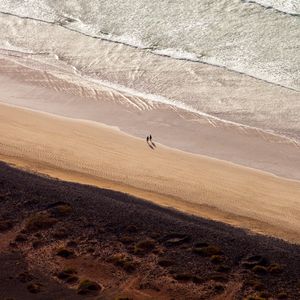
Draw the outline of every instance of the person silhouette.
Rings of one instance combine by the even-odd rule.
[[[149,139],[152,143],[152,135],[150,133]]]
[[[148,135],[146,139],[147,143],[149,142],[149,137]]]

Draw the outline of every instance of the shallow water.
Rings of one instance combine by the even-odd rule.
[[[224,120],[260,128],[300,140],[300,55],[300,32],[299,5],[297,1],[265,0],[258,0],[254,3],[248,1],[230,0],[204,0],[185,1],[181,0],[155,1],[93,1],[73,0],[67,1],[47,0],[8,1],[0,0],[0,33],[0,42],[1,54],[33,68],[43,69],[57,76],[76,81],[83,77],[85,84],[95,89],[99,86],[146,99],[148,103],[138,104],[138,109],[151,109],[152,102],[164,102],[192,111],[215,116]],[[129,105],[136,105],[141,102],[137,101]]]

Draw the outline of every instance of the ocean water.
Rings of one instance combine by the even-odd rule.
[[[150,109],[153,102],[162,102],[204,115],[208,114],[220,119],[248,126],[253,126],[298,140],[300,139],[300,0],[170,0],[156,1],[136,0],[97,1],[71,0],[66,1],[52,0],[0,0],[0,55],[8,57],[33,68],[43,69],[59,77],[83,78],[85,83],[107,88],[147,99],[150,105],[142,105],[139,109]]]
[[[271,9],[272,8],[276,9],[279,11],[284,12],[290,14],[299,15],[300,9],[300,2],[297,0],[251,0],[244,0],[242,1],[249,2],[255,2],[264,6],[267,8]]]

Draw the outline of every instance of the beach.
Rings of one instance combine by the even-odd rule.
[[[74,76],[61,78],[53,75],[50,71],[37,70],[25,66],[20,62],[6,58],[2,59],[0,68],[1,72],[0,76],[2,84],[0,88],[2,97],[1,102],[70,118],[93,121],[106,124],[136,137],[144,138],[151,133],[155,136],[156,141],[164,145],[191,153],[200,154],[261,170],[283,177],[300,180],[300,162],[299,155],[300,149],[297,140],[291,139],[257,128],[223,121],[212,117],[190,112],[185,109],[180,109],[174,105],[154,102],[149,106],[148,100],[141,95],[139,97],[100,85],[87,85],[85,81],[80,82],[80,78],[74,80]],[[293,101],[297,99],[297,94],[281,90],[282,93],[286,93],[283,98]],[[254,85],[253,90],[263,91],[267,86],[258,87]],[[270,92],[270,97],[275,97],[276,89]],[[253,97],[262,96],[252,91]],[[287,120],[283,116],[281,120]],[[214,90],[209,93],[213,94]]]
[[[76,0],[66,3],[56,0],[28,0],[21,4],[15,0],[0,2],[0,264],[4,266],[0,276],[0,298],[14,300],[81,299],[86,296],[96,300],[145,300],[149,299],[178,300],[256,300],[299,299],[300,193],[300,155],[299,6],[296,1],[266,0],[245,1],[213,0],[173,1],[117,0],[113,2]]]
[[[298,243],[300,230],[299,213],[299,197],[300,189],[299,182],[278,177],[274,175],[210,158],[186,153],[168,148],[158,143],[151,149],[144,139],[135,138],[116,130],[97,123],[69,119],[1,104],[1,158],[18,166],[57,178],[77,182],[86,183],[121,191],[149,200],[161,205],[171,207],[191,214],[203,216],[222,221],[255,231],[275,236]]]

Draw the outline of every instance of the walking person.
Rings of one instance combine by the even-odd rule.
[[[149,140],[150,142],[153,147],[156,147],[156,145],[152,140],[152,136],[150,133]]]
[[[148,135],[146,139],[147,143],[149,142],[149,137]]]

